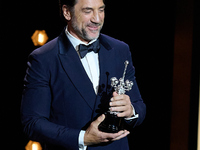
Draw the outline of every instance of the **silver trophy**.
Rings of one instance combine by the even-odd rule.
[[[126,91],[130,91],[132,89],[133,83],[132,81],[127,80],[124,82],[125,75],[126,73],[127,67],[129,63],[128,61],[125,61],[125,67],[123,75],[123,77],[118,80],[117,79],[116,77],[112,77],[111,80],[111,86],[115,88],[113,89],[120,95],[125,94]],[[116,84],[120,83],[119,84],[119,85]]]
[[[104,131],[102,132],[114,133],[119,132],[117,131],[123,130],[123,123],[122,118],[120,118],[116,115],[120,112],[110,111],[108,111],[105,113],[106,117],[103,122],[99,125],[99,130]],[[114,89],[119,95],[125,94],[126,91],[130,91],[132,89],[133,83],[132,81],[126,80],[124,83],[124,80],[128,64],[130,63],[126,60],[124,64],[125,64],[125,68],[124,70],[123,77],[118,80],[116,77],[112,77],[111,80],[111,85]]]

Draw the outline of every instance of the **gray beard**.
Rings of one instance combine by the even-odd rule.
[[[79,29],[75,20],[76,19],[72,19],[72,27],[74,31],[75,31],[77,35],[86,41],[91,41],[99,37],[100,32],[102,28],[101,24],[90,23],[94,26],[101,26],[101,28],[100,29],[97,37],[89,37],[89,35],[88,35],[86,30],[84,29]]]

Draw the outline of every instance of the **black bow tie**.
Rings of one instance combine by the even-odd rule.
[[[93,51],[96,53],[98,53],[98,52],[100,48],[99,40],[97,39],[96,41],[89,45],[80,44],[79,47],[79,53],[81,58],[84,58],[87,53]]]

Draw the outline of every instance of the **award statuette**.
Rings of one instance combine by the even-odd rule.
[[[105,114],[106,117],[102,123],[100,123],[99,127],[98,127],[100,131],[106,132],[109,133],[116,133],[121,130],[123,130],[123,118],[117,116],[117,114],[120,112],[111,111],[107,111]],[[128,80],[124,81],[125,76],[127,67],[129,63],[128,61],[125,61],[125,67],[123,75],[123,77],[118,80],[116,77],[112,77],[111,80],[111,85],[114,89],[119,95],[125,94],[125,92],[131,90],[133,85],[133,82]]]

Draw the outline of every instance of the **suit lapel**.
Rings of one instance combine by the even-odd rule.
[[[85,101],[86,101],[92,110],[94,107],[96,96],[92,83],[87,75],[87,74],[84,68],[76,51],[68,39],[65,34],[65,32],[61,32],[63,33],[59,36],[59,50],[60,52],[59,57],[62,65],[67,75],[70,79]]]
[[[113,60],[115,60],[115,56],[113,52],[113,48],[109,45],[105,39],[105,36],[104,38],[102,34],[99,39],[100,39],[101,47],[100,51],[99,52],[99,59],[100,73],[100,77],[99,86],[104,87],[104,84],[108,84],[110,80],[110,79],[114,73],[115,72],[114,69],[114,64],[112,63],[116,62]]]

